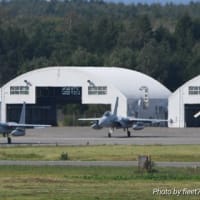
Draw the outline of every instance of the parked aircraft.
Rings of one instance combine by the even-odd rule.
[[[24,101],[22,108],[19,123],[13,122],[4,122],[6,123],[0,122],[0,133],[2,133],[4,137],[7,137],[7,140],[8,144],[11,144],[11,136],[24,136],[26,133],[26,128],[39,128],[50,127],[51,125],[32,124],[27,124],[25,123],[25,119],[26,111],[25,113],[26,105]]]
[[[101,118],[81,118],[78,120],[87,121],[95,121],[95,123],[93,123],[91,127],[94,129],[101,129],[105,127],[109,128],[108,137],[111,137],[111,135],[114,131],[114,129],[118,129],[122,128],[123,130],[127,132],[127,136],[129,137],[131,136],[131,132],[129,130],[131,127],[135,130],[140,130],[144,129],[145,126],[143,125],[146,123],[154,123],[167,122],[167,120],[157,119],[152,119],[136,118],[132,118],[119,116],[117,115],[118,103],[119,99],[117,96],[113,113],[109,111],[106,111]]]

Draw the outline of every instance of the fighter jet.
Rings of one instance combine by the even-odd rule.
[[[133,118],[118,116],[117,113],[118,103],[119,99],[117,96],[113,113],[109,111],[106,111],[101,118],[79,118],[79,120],[86,121],[95,121],[95,123],[93,123],[91,127],[94,129],[100,129],[105,128],[103,127],[109,128],[108,137],[112,137],[111,136],[114,131],[114,129],[118,129],[122,128],[123,130],[127,132],[127,136],[129,137],[131,136],[131,132],[129,130],[131,127],[135,130],[140,130],[144,129],[145,126],[143,125],[146,123],[154,123],[167,122],[167,120],[159,119],[151,119],[137,118]]]
[[[25,121],[25,114],[26,105],[24,101],[22,108],[19,123],[13,122],[0,122],[0,133],[2,133],[4,137],[7,137],[7,141],[9,145],[10,144],[12,143],[11,138],[11,136],[24,136],[26,133],[26,128],[39,128],[50,127],[51,125],[33,124],[26,124]]]

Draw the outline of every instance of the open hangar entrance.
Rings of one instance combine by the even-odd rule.
[[[200,117],[196,118],[194,116],[196,113],[200,111],[200,104],[185,104],[185,126],[188,127],[200,127]]]
[[[64,120],[62,116],[66,117],[67,125],[76,125],[79,117],[75,115],[70,112],[62,114],[60,112],[61,108],[65,107],[71,108],[70,110],[74,109],[74,113],[81,111],[76,109],[80,109],[82,102],[82,87],[65,86],[67,87],[36,87],[36,104],[26,104],[26,123],[39,124],[49,124],[53,126],[59,125],[59,120]],[[86,117],[87,114],[89,118],[92,116],[96,117],[100,117],[105,110],[111,110],[111,104],[103,104],[99,105],[95,104],[86,104],[84,106],[89,108],[83,117]],[[6,108],[7,112],[7,121],[19,122],[22,106],[22,104],[7,104]],[[78,122],[81,124],[87,124],[89,123],[84,123]],[[74,105],[78,105],[75,109]]]
[[[70,104],[81,104],[82,91],[82,87],[65,86],[67,87],[36,87],[36,104],[27,104],[26,107],[26,123],[43,124],[50,124],[54,126],[58,125],[57,124],[57,106],[61,105]],[[7,109],[7,121],[19,122],[21,112],[22,104],[7,104],[6,111]]]

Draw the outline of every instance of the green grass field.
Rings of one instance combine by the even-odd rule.
[[[191,199],[193,200],[200,199],[200,168],[159,168],[155,166],[152,173],[143,172],[139,172],[136,167],[55,167],[45,166],[41,167],[25,166],[0,166],[0,199],[9,200],[91,200],[107,200],[111,199],[116,200],[158,200],[175,200],[180,199],[186,200]],[[138,155],[151,155],[153,161],[200,161],[200,145],[171,145],[167,146],[155,145],[146,146],[124,145],[104,145],[100,146],[82,146],[76,147],[63,146],[31,147],[0,147],[0,160],[60,160],[60,157],[63,152],[68,154],[70,160],[85,160],[90,161],[99,160],[137,160]],[[175,194],[176,190],[180,192],[180,195]],[[160,192],[153,194],[156,191]]]
[[[0,159],[3,160],[60,160],[61,153],[67,153],[69,157],[69,160],[98,161],[106,160],[121,161],[125,161],[129,160],[130,161],[137,160],[138,155],[151,155],[153,161],[196,161],[200,161],[200,145],[149,145],[145,146],[129,145],[104,145],[100,146],[74,146],[72,147],[68,146],[64,146],[30,147],[0,147]]]
[[[183,190],[186,192],[196,189],[199,191],[200,187],[200,168],[193,169],[159,168],[153,173],[144,173],[138,172],[137,168],[115,167],[116,168],[108,167],[44,167],[0,166],[0,198],[6,200],[66,200],[66,199],[73,200],[96,200],[100,199],[127,200],[137,200],[141,199],[145,200],[164,199],[181,199],[185,200],[192,199],[200,199],[200,194],[183,194]],[[163,191],[167,190],[172,192],[179,189],[182,193],[178,196],[176,194],[166,195],[168,194],[163,195]],[[162,191],[162,194],[152,194],[155,189]]]

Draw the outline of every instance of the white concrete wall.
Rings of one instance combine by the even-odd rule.
[[[168,104],[168,117],[169,121],[168,126],[170,127],[181,128],[185,127],[185,104],[200,104],[200,94],[198,95],[189,95],[189,86],[196,86],[200,87],[200,76],[197,76],[184,84],[184,85],[179,88],[169,97]],[[170,121],[171,119],[172,123]]]
[[[168,127],[184,127],[184,117],[183,119],[184,113],[184,109],[183,100],[181,94],[181,89],[176,92],[177,93],[172,94],[169,98],[168,105],[168,118],[169,122],[168,123]]]

